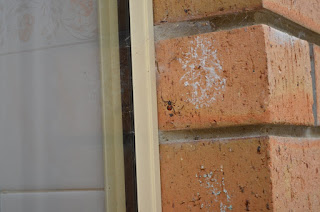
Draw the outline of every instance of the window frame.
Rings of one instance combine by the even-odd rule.
[[[153,9],[151,0],[145,0],[137,1],[129,0],[130,10],[132,70],[134,109],[135,141],[138,208],[138,212],[161,212],[161,197],[160,174],[159,148],[156,85],[155,56],[153,26]],[[101,50],[101,69],[103,120],[104,143],[105,179],[105,207],[107,212],[114,211],[126,211],[125,199],[124,170],[122,124],[121,101],[120,72],[118,26],[117,0],[99,0],[100,52]]]
[[[117,0],[98,0],[98,13],[100,45],[101,86],[102,94],[102,119],[103,141],[104,169],[104,175],[105,207],[105,211],[125,212],[126,210],[125,190],[123,140],[121,98],[120,69],[119,47],[118,28]]]
[[[141,0],[139,1],[129,0],[130,10],[132,61],[133,93],[134,97],[134,106],[136,146],[137,185],[138,201],[138,208],[139,212],[161,212],[161,197],[160,174],[158,123],[157,109],[156,86],[155,48],[154,45],[153,17],[153,9],[152,0]]]

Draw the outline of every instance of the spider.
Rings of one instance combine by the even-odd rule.
[[[173,102],[170,100],[167,101],[163,99],[162,95],[161,97],[162,101],[167,104],[167,107],[166,107],[168,111],[173,111],[174,115],[175,113],[175,111],[174,106],[175,102]]]

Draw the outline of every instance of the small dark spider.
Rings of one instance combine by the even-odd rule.
[[[168,106],[167,104],[167,110],[171,111],[173,108],[172,102],[170,101],[167,102]]]
[[[175,103],[169,100],[167,101],[164,100],[162,96],[161,97],[162,101],[167,104],[167,110],[169,111],[173,111],[174,115],[175,113],[174,105]]]

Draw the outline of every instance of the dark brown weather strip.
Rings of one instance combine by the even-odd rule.
[[[136,168],[135,145],[134,117],[133,100],[132,68],[131,53],[130,24],[129,1],[127,0],[118,0],[118,13],[119,41],[120,63],[121,85],[122,112],[123,134],[124,153],[125,181],[126,203],[126,212],[134,212],[138,211],[137,198]]]

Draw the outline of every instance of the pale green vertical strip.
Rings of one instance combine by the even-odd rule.
[[[123,147],[122,124],[121,96],[120,73],[118,25],[117,0],[99,0],[99,19],[100,37],[101,67],[102,97],[104,144],[105,178],[105,194],[106,212],[122,212],[126,211],[125,202],[125,189],[124,166]]]

